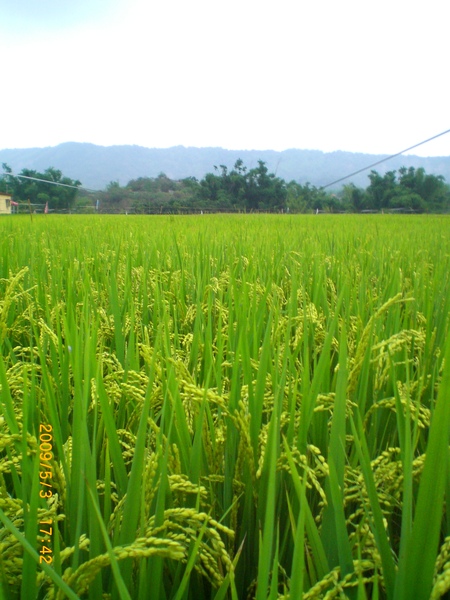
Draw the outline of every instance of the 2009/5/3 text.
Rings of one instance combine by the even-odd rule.
[[[45,487],[39,491],[40,497],[50,499],[53,495],[52,485],[53,472],[51,462],[53,458],[53,448],[52,444],[53,438],[51,425],[40,424],[40,434],[39,438],[40,442],[39,448],[40,452],[39,454],[40,466],[43,470],[39,471],[40,484]],[[53,523],[51,519],[39,521],[39,537],[42,543],[41,549],[39,550],[40,558],[39,562],[49,564],[53,563],[52,549],[50,546],[53,534]]]

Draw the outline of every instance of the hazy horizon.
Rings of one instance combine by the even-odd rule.
[[[254,148],[251,147],[247,148],[230,148],[218,145],[214,146],[200,146],[181,144],[176,144],[169,146],[144,146],[141,144],[97,144],[90,142],[78,142],[73,140],[65,141],[57,144],[27,147],[10,147],[0,148],[0,151],[9,150],[14,151],[53,148],[64,145],[76,144],[89,145],[106,148],[119,147],[138,147],[153,150],[177,148],[212,149],[219,149],[233,152],[237,152],[241,151],[246,152],[274,152],[279,153],[293,151],[301,151],[316,152],[326,154],[336,153],[365,154],[372,156],[391,156],[391,153],[385,152],[376,153],[355,151],[340,149],[326,151],[316,148],[300,148],[292,147],[279,150],[270,147]],[[450,149],[448,155],[432,155],[420,154],[414,150],[403,154],[406,156],[417,156],[421,158],[445,158],[450,156]]]

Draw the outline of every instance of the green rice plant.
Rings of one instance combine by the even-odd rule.
[[[449,387],[450,241],[446,216],[246,215],[187,217],[37,216],[32,223],[19,215],[0,224],[0,598],[124,598],[174,600],[369,598],[441,598],[450,590],[448,498],[450,491],[448,391]]]

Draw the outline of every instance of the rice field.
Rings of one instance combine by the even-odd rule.
[[[423,600],[444,598],[450,588],[450,522],[446,509],[450,496],[449,454],[450,396],[450,219],[436,216],[257,215],[141,217],[35,215],[0,219],[0,599],[273,600],[354,599]]]

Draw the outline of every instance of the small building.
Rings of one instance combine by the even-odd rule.
[[[12,197],[8,194],[0,192],[0,214],[11,214]]]

